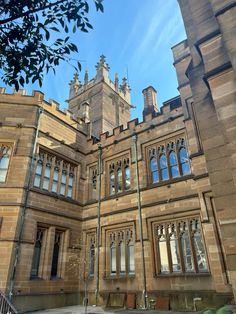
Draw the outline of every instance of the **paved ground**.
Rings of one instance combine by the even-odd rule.
[[[87,309],[87,314],[140,314],[144,313],[145,314],[159,314],[157,313],[166,314],[184,314],[191,313],[198,314],[201,312],[180,312],[166,311],[146,310],[134,310],[114,309],[104,309],[100,307],[96,307],[90,306]],[[76,305],[78,306],[72,306],[54,309],[50,309],[41,311],[28,312],[27,314],[86,314],[85,312],[85,308],[82,306]]]

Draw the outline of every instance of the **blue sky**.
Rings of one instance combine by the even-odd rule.
[[[83,68],[79,78],[83,80],[85,68],[89,70],[89,79],[93,78],[95,74],[95,66],[101,54],[105,54],[107,62],[110,66],[110,78],[113,79],[116,71],[119,75],[120,81],[127,73],[128,68],[129,83],[132,90],[131,94],[132,104],[136,106],[132,113],[132,118],[138,117],[141,119],[143,104],[142,90],[147,86],[151,85],[156,88],[159,108],[162,102],[177,95],[177,83],[172,54],[171,47],[186,38],[185,32],[177,0],[104,0],[104,13],[96,13],[93,8],[90,12],[90,21],[94,28],[88,33],[81,33],[73,34],[73,40],[78,44],[79,50],[79,56],[74,56],[80,60]],[[67,107],[65,100],[67,99],[69,90],[68,83],[72,78],[75,69],[63,62],[56,70],[56,75],[50,74],[45,77],[41,90],[45,93],[45,99],[52,98],[61,104],[62,109]],[[36,85],[25,87],[29,93],[34,89],[40,88]]]

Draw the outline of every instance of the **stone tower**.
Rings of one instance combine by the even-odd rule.
[[[131,106],[130,101],[130,88],[125,77],[120,86],[118,76],[116,73],[114,83],[109,77],[109,66],[106,62],[104,54],[102,55],[96,66],[96,75],[93,79],[89,80],[87,70],[85,73],[83,85],[79,80],[79,76],[75,74],[74,78],[70,83],[69,104],[69,108],[73,113],[75,118],[79,117],[85,120],[85,122],[90,122],[91,126],[91,135],[97,137],[102,133],[107,131],[112,132],[113,128],[123,124],[125,128],[127,123],[130,119],[130,110]]]

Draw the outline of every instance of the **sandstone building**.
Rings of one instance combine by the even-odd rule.
[[[156,98],[156,91],[151,85],[143,90],[144,100],[143,121],[130,120],[130,89],[125,78],[119,85],[118,74],[112,82],[109,77],[109,67],[102,55],[96,67],[96,76],[90,81],[86,72],[83,85],[76,75],[71,82],[68,102],[69,110],[62,112],[55,101],[47,102],[41,92],[36,91],[30,97],[23,91],[7,95],[2,87],[0,98],[0,290],[10,297],[17,308],[22,311],[81,303],[86,292],[90,304],[135,307],[151,305],[159,309],[163,308],[193,310],[212,306],[217,307],[236,298],[236,76],[236,49],[235,45],[236,13],[235,0],[179,0],[188,38],[172,48],[179,86],[180,95],[165,102],[158,112]]]

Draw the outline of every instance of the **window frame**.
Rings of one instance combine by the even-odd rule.
[[[77,165],[66,160],[57,155],[47,151],[39,148],[39,153],[34,167],[34,171],[32,183],[32,188],[39,189],[45,192],[52,193],[52,195],[57,195],[57,197],[61,197],[72,200],[76,198],[76,175]],[[47,177],[48,181],[48,185],[47,188],[44,188],[44,180],[47,166],[50,166],[50,177]],[[65,184],[65,193],[61,195],[61,184],[62,176],[64,172],[66,173]],[[54,177],[55,170],[58,170],[57,187],[56,191],[53,190],[53,185],[56,181]],[[71,197],[68,193],[69,186],[69,182],[71,175],[73,178],[71,193]],[[36,174],[38,164],[42,165],[41,175]],[[39,181],[39,186],[35,184],[37,177]]]
[[[121,157],[111,161],[107,162],[107,177],[106,175],[107,183],[107,196],[110,197],[117,195],[120,195],[131,190],[132,181],[131,180],[131,175],[130,158],[127,156],[123,156]],[[128,168],[129,170],[129,178],[130,184],[128,185],[126,184],[127,180],[127,174],[126,169]],[[114,185],[111,184],[111,174],[114,173]],[[114,192],[111,191],[113,191],[112,187],[114,186]]]
[[[177,218],[173,221],[165,220],[158,221],[153,222],[152,233],[153,231],[153,244],[154,258],[155,272],[156,276],[173,276],[192,275],[196,275],[209,274],[209,266],[207,253],[204,236],[203,234],[201,221],[199,216],[195,216],[191,217]],[[179,258],[179,265],[180,269],[176,271],[173,268],[173,262],[171,254],[170,239],[170,231],[168,231],[168,227],[175,225],[175,234],[177,243]],[[196,232],[200,232],[200,234],[203,250],[203,255],[205,259],[205,263],[206,267],[204,270],[200,270],[197,263],[197,254],[194,248],[194,241],[193,237]],[[167,252],[167,257],[168,267],[169,271],[162,271],[161,254],[159,250],[160,236],[161,232],[160,226],[165,226],[165,241],[162,241],[166,244]],[[184,251],[182,243],[182,237],[185,232],[187,232],[187,237],[189,241],[190,249],[190,255],[192,263],[192,269],[187,270],[186,264],[184,256]],[[192,232],[191,223],[193,222],[198,222],[199,227],[196,231]],[[182,229],[185,224],[187,227],[186,229]],[[157,232],[157,227],[159,229]],[[174,230],[171,231],[174,232]]]
[[[116,279],[126,277],[131,277],[135,276],[135,243],[133,234],[133,230],[130,228],[128,229],[109,230],[107,236],[107,241],[108,241],[107,245],[106,258],[108,267],[107,268],[108,270],[106,274],[107,277]],[[129,244],[132,243],[133,251],[132,262],[129,253]],[[112,269],[112,264],[114,255],[115,257],[115,270]],[[124,254],[122,259],[121,257],[121,245],[123,245],[123,252]],[[134,271],[130,271],[130,267],[131,263],[134,267]],[[113,255],[111,254],[113,250]]]
[[[1,168],[0,166],[0,169],[6,170],[6,173],[4,181],[0,181],[0,184],[6,184],[6,183],[8,179],[9,171],[10,167],[13,154],[13,151],[14,147],[13,143],[5,142],[0,142],[0,151],[3,151],[1,150],[7,147],[8,149],[7,154],[8,156],[8,163],[7,168]],[[10,151],[10,153],[8,153],[9,149]],[[1,162],[0,165],[1,167]],[[4,158],[4,155],[3,156]]]
[[[172,139],[167,139],[166,141],[158,142],[150,146],[146,147],[146,156],[147,160],[146,164],[148,176],[148,185],[156,185],[171,181],[172,180],[177,180],[181,178],[186,176],[191,175],[191,167],[190,160],[188,156],[188,151],[186,143],[185,136],[181,135],[177,137]],[[163,173],[161,165],[161,157],[165,155],[166,161],[166,165],[165,169],[169,177],[163,180]],[[176,164],[174,165],[178,170],[178,175],[174,177],[172,170],[173,166],[170,159],[172,152],[175,154]],[[153,178],[152,163],[153,158],[157,164],[157,173],[158,181],[154,182]],[[181,149],[184,149],[188,158],[188,159],[185,163],[181,163],[180,154]],[[189,172],[184,174],[182,164],[188,164]]]

